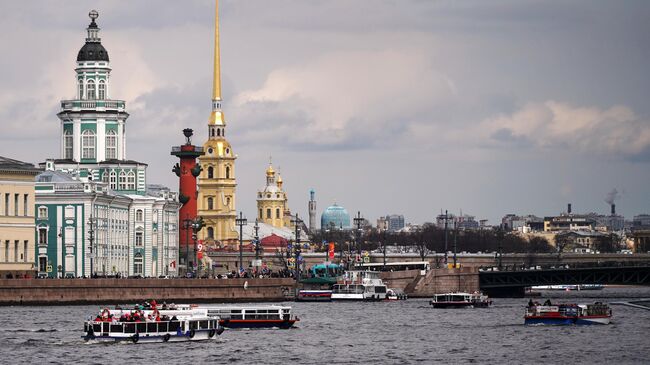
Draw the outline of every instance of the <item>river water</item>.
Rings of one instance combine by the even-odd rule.
[[[309,303],[287,303],[301,320],[296,328],[288,330],[226,330],[217,341],[156,344],[106,343],[85,343],[81,338],[84,319],[98,311],[100,306],[0,307],[0,314],[3,324],[0,334],[0,363],[7,364],[29,363],[34,364],[128,364],[132,363],[153,364],[227,363],[268,364],[292,363],[329,364],[373,363],[380,364],[478,363],[547,364],[619,364],[648,363],[650,356],[650,311],[617,305],[613,307],[614,318],[609,326],[565,326],[551,327],[523,325],[523,314],[528,299],[496,299],[492,307],[485,309],[432,309],[426,299],[411,299],[404,301],[371,303],[351,302]],[[601,291],[561,292],[544,291],[541,300],[548,298],[570,302],[627,301],[650,297],[650,288],[630,287],[607,288]]]

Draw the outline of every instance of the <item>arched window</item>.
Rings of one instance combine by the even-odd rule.
[[[278,208],[276,208],[276,218],[280,218],[280,209]]]
[[[271,209],[269,208],[267,208],[266,216],[270,219],[271,217]]]
[[[109,181],[109,185],[110,189],[115,190],[116,190],[117,186],[117,175],[115,171],[113,170],[112,170],[109,175],[110,176]]]
[[[83,79],[80,79],[78,83],[78,97],[79,99],[83,99],[84,97],[84,90]]]
[[[263,211],[260,207],[259,212],[259,219],[262,219],[263,217]]]
[[[136,190],[135,178],[135,174],[133,171],[129,171],[127,175],[127,190]]]
[[[143,222],[144,218],[143,210],[139,209],[137,210],[136,211],[136,221],[139,222]]]
[[[208,210],[213,210],[213,199],[214,198],[210,197],[208,199],[207,197],[207,202]]]
[[[106,159],[116,159],[117,157],[117,135],[116,131],[111,129],[107,132],[106,137]]]
[[[119,174],[118,189],[119,190],[127,190],[126,187],[126,180],[127,180],[125,171],[121,171]]]
[[[214,228],[212,227],[208,227],[207,232],[207,237],[211,239],[214,239]]]
[[[87,87],[87,99],[89,100],[93,100],[96,98],[95,89],[95,84],[93,80],[88,80]]]
[[[210,179],[214,178],[214,169],[211,165],[209,168],[208,166],[208,179]]]
[[[217,136],[221,136],[221,130],[219,129],[217,129]]]
[[[103,79],[99,81],[98,90],[98,99],[102,100],[105,99],[106,93],[106,85]]]
[[[211,132],[211,136],[214,137],[215,136],[215,132],[213,127],[210,132]]]
[[[73,135],[71,131],[69,130],[65,130],[64,133],[63,143],[64,145],[64,159],[72,159],[73,157]]]
[[[133,260],[134,266],[134,274],[140,274],[140,276],[143,272],[143,258],[141,253],[136,253]]]
[[[225,173],[225,178],[228,179],[230,178],[230,167],[228,166],[226,166]]]
[[[95,159],[95,133],[90,130],[84,130],[82,133],[82,159]]]

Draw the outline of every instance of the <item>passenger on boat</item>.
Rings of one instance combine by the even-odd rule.
[[[528,303],[528,307],[533,307],[535,305],[533,301],[532,300],[531,298]]]
[[[552,306],[552,304],[550,300],[551,299],[547,299],[544,303],[545,306]]]

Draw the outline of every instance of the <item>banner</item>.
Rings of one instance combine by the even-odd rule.
[[[328,255],[330,259],[334,259],[335,255],[335,244],[333,243],[329,243],[329,251]]]

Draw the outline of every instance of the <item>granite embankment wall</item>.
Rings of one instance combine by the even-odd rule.
[[[463,267],[459,269],[433,269],[429,271],[423,276],[419,270],[414,270],[394,272],[386,272],[382,273],[382,279],[386,282],[388,287],[402,289],[411,297],[429,297],[434,294],[461,291],[470,293],[479,290],[479,275],[478,268],[472,267]]]
[[[189,303],[194,302],[239,302],[292,300],[294,291],[294,279],[276,279],[57,279],[0,279],[0,305],[79,304],[108,304],[133,303],[148,299],[160,301]]]

